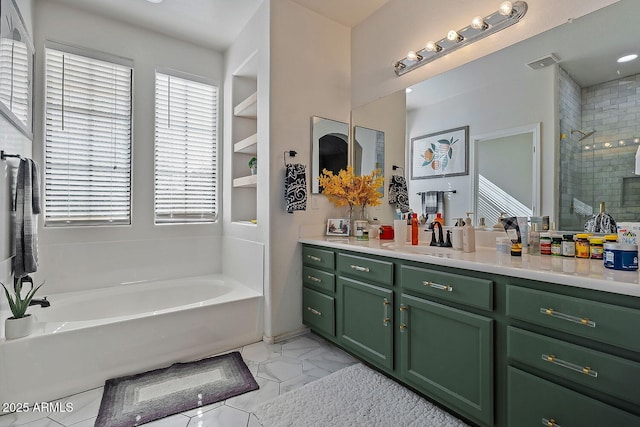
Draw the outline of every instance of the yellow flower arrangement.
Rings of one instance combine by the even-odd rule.
[[[364,175],[358,176],[354,175],[352,166],[348,166],[346,170],[340,170],[337,175],[323,168],[322,175],[317,178],[322,189],[322,194],[326,195],[333,204],[338,207],[349,206],[350,210],[355,206],[362,206],[364,210],[367,205],[373,206],[377,206],[381,204],[382,193],[378,191],[384,184],[384,180],[379,169],[374,170],[370,175]]]

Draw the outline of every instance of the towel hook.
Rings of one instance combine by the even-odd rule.
[[[295,157],[297,154],[297,152],[293,150],[287,150],[289,151],[284,151],[283,159],[284,161],[285,167],[287,163],[286,161],[286,158],[287,154],[291,157]]]
[[[403,176],[404,174],[404,168],[400,166],[396,165],[392,165],[392,170],[394,170],[394,171],[398,169],[401,169],[402,171]]]

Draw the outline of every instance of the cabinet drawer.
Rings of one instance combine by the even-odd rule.
[[[583,347],[579,346],[513,327],[508,327],[507,352],[510,358],[554,375],[628,401],[640,405],[640,396],[637,392],[637,386],[640,382],[640,363],[635,362]]]
[[[303,323],[314,329],[325,333],[331,336],[335,336],[335,299],[331,297],[303,286]]]
[[[489,310],[493,310],[493,281],[427,269],[403,265],[401,268],[401,285],[403,289],[414,291],[427,296],[434,296],[446,300]]]
[[[640,341],[637,336],[637,326],[640,322],[640,311],[624,307],[573,297],[508,285],[507,290],[507,314],[512,317],[561,331],[566,331],[587,338],[635,351],[640,351]]]
[[[611,406],[512,367],[508,367],[508,426],[535,426],[546,425],[556,427],[640,426],[640,418]]]
[[[339,252],[337,262],[337,269],[339,273],[350,276],[363,279],[369,282],[371,281],[389,285],[393,285],[393,263],[389,261],[384,261],[340,253]]]
[[[310,266],[318,267],[323,268],[329,270],[334,270],[335,264],[334,251],[326,250],[304,246],[303,249],[303,264]]]
[[[303,269],[303,283],[308,286],[316,289],[333,293],[335,292],[335,274],[327,272],[310,267],[305,266]]]

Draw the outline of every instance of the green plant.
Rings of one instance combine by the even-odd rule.
[[[37,291],[44,283],[35,288],[32,282],[31,284],[31,288],[23,299],[21,295],[22,287],[22,278],[14,279],[14,294],[13,298],[3,283],[0,283],[4,289],[7,298],[9,303],[10,309],[15,319],[24,317],[29,304]]]
[[[257,158],[255,157],[253,157],[249,160],[248,164],[249,168],[253,168],[253,167],[257,166]]]

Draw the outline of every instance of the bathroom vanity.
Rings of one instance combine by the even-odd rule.
[[[606,270],[598,260],[526,255],[519,257],[499,254],[492,248],[478,248],[478,252],[466,254],[446,248],[396,245],[379,240],[363,241],[320,237],[302,239],[303,321],[316,333],[458,415],[481,426],[640,426],[640,394],[635,390],[640,381],[640,273]]]

